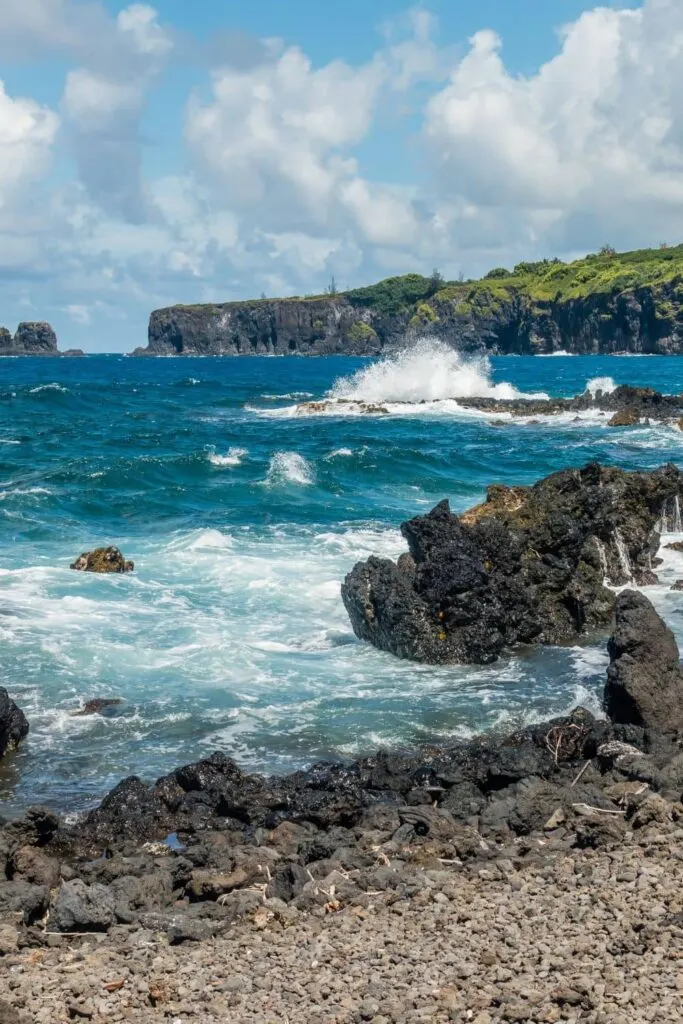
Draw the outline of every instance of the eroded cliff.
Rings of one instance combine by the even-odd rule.
[[[435,276],[406,275],[337,295],[244,301],[201,305],[177,305],[154,311],[150,317],[148,347],[136,353],[151,355],[331,354],[374,355],[423,335],[435,336],[465,351],[499,354],[542,354],[563,351],[579,354],[645,353],[676,354],[683,352],[683,246],[618,254],[610,250],[569,264],[554,260],[520,264],[511,271],[498,267],[481,280],[448,283]]]

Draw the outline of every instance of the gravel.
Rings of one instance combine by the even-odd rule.
[[[369,894],[349,885],[346,899],[331,889],[326,906],[312,901],[308,911],[259,894],[247,916],[218,937],[170,946],[168,934],[121,924],[104,933],[68,936],[17,931],[17,949],[5,934],[5,957],[0,956],[0,1024],[53,1024],[70,1021],[194,1024],[354,1024],[368,1020],[370,1024],[543,1022],[580,1021],[596,1024],[683,1022],[683,830],[675,823],[656,822],[628,834],[618,848],[545,853],[541,840],[500,861],[421,868],[424,883],[405,899],[390,890]]]

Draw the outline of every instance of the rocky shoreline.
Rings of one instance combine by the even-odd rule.
[[[637,832],[650,826],[683,829],[683,675],[674,638],[642,593],[625,590],[617,598],[606,693],[607,720],[598,720],[579,707],[569,717],[522,729],[509,736],[486,735],[444,748],[428,747],[413,751],[384,751],[348,764],[321,764],[285,777],[249,776],[222,752],[177,770],[148,786],[135,776],[124,780],[93,810],[71,824],[40,807],[0,828],[0,858],[5,880],[0,882],[0,927],[5,950],[58,943],[60,936],[92,932],[120,934],[121,927],[165,933],[171,944],[212,938],[229,930],[236,919],[273,904],[329,913],[364,904],[368,891],[392,901],[411,891],[407,879],[426,871],[463,872],[533,853],[533,859],[587,849],[612,849],[633,842]]]
[[[596,720],[586,710],[505,736],[485,736],[445,748],[381,752],[348,765],[325,764],[281,779],[247,775],[222,753],[180,769],[149,787],[134,777],[123,781],[89,814],[70,824],[39,807],[0,828],[0,971],[9,981],[0,998],[2,1024],[50,1024],[59,1020],[246,1022],[322,1021],[403,1024],[414,1021],[549,1022],[580,1020],[601,1024],[680,1019],[680,959],[683,954],[683,675],[673,638],[642,593],[626,590],[617,599],[606,692],[606,709],[622,721]]]
[[[578,707],[569,716],[499,734],[412,750],[383,750],[348,763],[322,763],[284,777],[247,774],[222,751],[149,784],[134,776],[124,779],[92,810],[68,821],[42,806],[0,823],[0,971],[10,982],[0,996],[2,1024],[83,1020],[282,1022],[318,1020],[336,1024],[471,1021],[482,1023],[579,1020],[600,1024],[680,1019],[680,959],[683,955],[683,674],[674,637],[641,591],[605,588],[654,582],[661,528],[678,525],[681,474],[674,465],[636,474],[594,464],[550,476],[530,488],[491,487],[486,503],[456,518],[444,504],[403,527],[412,553],[397,564],[370,559],[371,570],[400,578],[386,605],[413,613],[416,596],[441,601],[438,629],[456,634],[459,652],[498,653],[512,642],[575,640],[588,629],[611,627],[603,720]],[[114,548],[86,552],[73,566],[86,571],[124,572],[133,566]],[[0,736],[16,744],[28,728],[20,711],[0,689]],[[458,600],[477,611],[474,624],[457,616]]]

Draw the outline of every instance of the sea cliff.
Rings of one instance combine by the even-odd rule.
[[[555,260],[518,264],[514,269],[496,268],[479,281],[445,282],[437,273],[428,278],[415,274],[387,279],[371,286],[336,294],[198,305],[177,305],[154,311],[150,317],[147,348],[135,350],[138,355],[232,355],[277,354],[317,355],[340,354],[373,356],[428,333],[464,351],[497,354],[548,354],[564,351],[574,354],[646,353],[653,354],[680,354],[683,350],[683,246],[618,254],[609,249],[570,264]]]

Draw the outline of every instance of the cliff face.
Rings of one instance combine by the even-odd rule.
[[[563,351],[579,354],[645,353],[676,354],[683,353],[683,303],[678,297],[644,288],[615,295],[594,295],[558,302],[531,301],[527,295],[516,293],[500,296],[480,291],[472,301],[435,296],[418,307],[392,314],[352,303],[346,297],[294,300],[277,300],[197,306],[176,306],[154,311],[150,318],[148,347],[137,354],[160,355],[237,355],[278,354],[318,355],[339,354],[372,356],[424,334],[439,338],[465,351],[487,351],[493,354],[541,354]],[[670,307],[664,315],[661,310],[665,303]]]
[[[0,327],[0,356],[40,355],[44,356],[59,355],[56,335],[52,327],[47,322],[24,322],[19,324],[14,337],[5,327]]]
[[[545,354],[563,350],[579,354],[645,353],[676,354],[683,352],[683,245],[672,249],[648,250],[619,254],[610,249],[567,265],[557,260],[520,264],[511,271],[499,267],[479,281],[445,283],[436,273],[430,279],[414,274],[388,279],[372,286],[332,296],[235,302],[215,305],[174,306],[151,313],[148,348],[137,353],[150,355],[335,354],[374,355],[423,335],[435,336],[465,351],[526,354]]]

